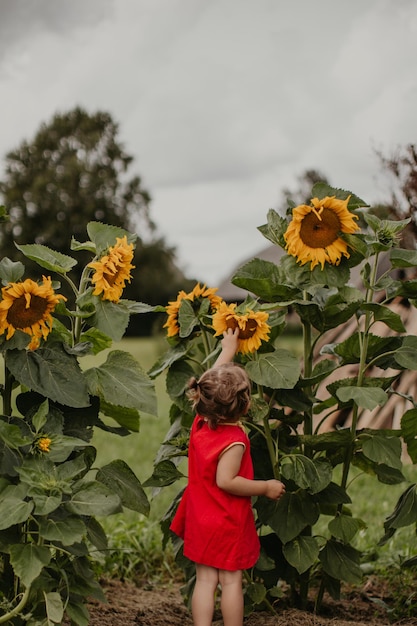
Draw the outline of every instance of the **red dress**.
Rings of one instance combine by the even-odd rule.
[[[191,428],[188,459],[188,483],[170,527],[172,531],[184,540],[184,555],[194,562],[220,569],[233,571],[246,569],[254,566],[259,556],[260,544],[256,530],[250,497],[232,495],[219,488],[216,483],[216,474],[218,461],[222,452],[235,443],[243,443],[245,447],[240,469],[238,475],[252,480],[254,475],[250,451],[250,443],[247,434],[239,424],[219,424],[216,430],[210,429],[207,423],[201,416],[197,415]]]

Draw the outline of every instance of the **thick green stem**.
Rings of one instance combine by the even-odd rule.
[[[0,624],[5,623],[9,621],[21,613],[26,605],[29,598],[31,588],[30,586],[26,588],[24,593],[19,603],[10,611],[0,616]]]
[[[313,366],[312,336],[312,329],[311,324],[303,320],[302,324],[303,326],[303,350],[304,372],[304,378],[307,379],[311,377]],[[312,407],[304,412],[304,434],[309,435],[313,435],[313,413]],[[307,299],[307,294],[305,293],[303,298]],[[310,396],[313,390],[309,388]]]
[[[90,273],[90,269],[87,265],[83,271],[81,276],[78,290],[72,281],[66,277],[68,281],[71,285],[75,295],[76,299],[82,294],[83,294],[87,286]],[[73,341],[76,345],[80,340],[81,333],[82,329],[82,317],[77,315],[75,318],[73,328]],[[78,305],[76,303],[76,310],[77,314],[81,312]]]
[[[13,380],[14,380],[13,376],[7,367],[7,350],[4,354],[4,377],[3,400],[3,415],[10,417],[12,413],[12,396]]]
[[[273,471],[274,478],[278,480],[280,479],[278,452],[278,447],[273,440],[272,433],[269,421],[269,410],[268,413],[263,417],[264,433],[270,460]],[[260,385],[258,385],[258,394],[261,399],[263,396],[263,387]]]
[[[205,353],[206,358],[210,355],[211,351],[209,341],[205,330],[202,326],[201,331],[201,335],[203,342]]]
[[[362,385],[367,366],[366,365],[369,342],[369,332],[372,321],[372,312],[366,309],[364,319],[364,327],[362,333],[359,333],[361,338],[360,345],[360,355],[357,382],[358,388]],[[354,441],[356,434],[359,412],[359,407],[355,404],[352,413],[352,418],[351,431],[352,441],[346,450],[343,468],[341,484],[342,488],[346,489],[352,460],[354,452]],[[374,264],[370,275],[369,286],[366,292],[365,303],[371,303],[373,299],[374,289],[377,277],[378,257],[378,252],[375,256]],[[339,510],[342,508],[339,505]]]

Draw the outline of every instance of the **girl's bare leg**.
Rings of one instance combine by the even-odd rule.
[[[224,626],[242,626],[243,622],[244,607],[242,583],[242,571],[233,571],[219,570],[219,580],[221,587],[221,608],[224,624]]]
[[[211,626],[214,610],[215,594],[219,581],[219,573],[217,569],[196,563],[196,582],[193,593],[191,606],[194,626]]]

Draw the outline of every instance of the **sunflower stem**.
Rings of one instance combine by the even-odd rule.
[[[208,358],[211,352],[209,341],[204,327],[200,326],[201,330],[201,335],[203,342],[205,354],[205,357]]]
[[[6,623],[23,611],[23,610],[26,605],[30,595],[31,589],[30,584],[25,590],[20,601],[13,609],[6,613],[0,616],[0,624]]]
[[[273,440],[272,433],[269,421],[269,409],[268,412],[263,418],[263,422],[265,433],[265,438],[267,446],[269,456],[273,472],[274,478],[280,480],[278,448]],[[263,387],[258,384],[257,386],[258,390],[258,394],[261,399],[263,396]]]
[[[357,382],[358,387],[362,386],[364,377],[367,367],[366,363],[369,343],[369,332],[372,322],[372,312],[368,310],[365,312],[363,333],[359,332],[360,342],[360,355]],[[346,451],[341,482],[341,488],[346,489],[350,470],[350,466],[353,458],[354,450],[354,438],[355,440],[359,413],[359,407],[355,402],[352,413],[351,436],[351,442]],[[373,299],[374,289],[376,283],[379,254],[377,251],[369,280],[369,285],[366,290],[365,303],[371,303]],[[341,509],[341,504],[338,508]]]
[[[305,320],[302,320],[303,336],[303,351],[304,373],[304,378],[306,379],[311,378],[313,363],[312,338],[312,328],[310,323]],[[312,406],[304,412],[304,434],[309,435],[313,435],[313,421]],[[304,300],[310,300],[309,296],[305,290],[303,296]],[[311,397],[312,391],[311,386],[309,389],[309,394]]]
[[[3,396],[3,414],[8,417],[10,417],[12,413],[12,394],[13,382],[14,378],[7,366],[7,351],[5,351],[4,356],[4,386],[2,394]]]
[[[74,291],[76,298],[75,304],[77,313],[81,312],[80,308],[77,302],[79,296],[85,292],[87,286],[90,273],[90,270],[88,266],[84,267],[80,280],[79,286],[78,290],[74,284]],[[78,314],[75,318],[73,325],[73,342],[75,346],[80,340],[81,333],[82,329],[82,318]]]

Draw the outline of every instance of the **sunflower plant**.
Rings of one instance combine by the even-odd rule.
[[[325,589],[337,599],[343,581],[355,584],[362,580],[361,555],[354,542],[365,522],[353,516],[348,476],[354,467],[374,476],[377,481],[390,484],[403,483],[401,452],[405,446],[413,462],[417,462],[417,400],[411,397],[402,398],[411,405],[401,420],[401,429],[362,428],[359,421],[366,412],[375,411],[396,394],[396,383],[406,369],[417,369],[417,337],[407,334],[400,316],[388,306],[398,296],[414,307],[417,301],[417,280],[393,275],[393,270],[405,273],[417,266],[417,252],[400,248],[401,233],[408,221],[380,220],[366,203],[355,194],[320,183],[313,186],[310,203],[289,206],[285,216],[270,209],[266,223],[258,229],[268,240],[282,249],[280,263],[253,258],[236,272],[231,282],[250,293],[244,303],[213,303],[201,292],[197,301],[183,296],[168,309],[169,348],[150,372],[152,378],[166,371],[167,390],[172,400],[170,415],[171,427],[147,484],[159,487],[170,484],[182,476],[177,465],[187,453],[187,435],[193,418],[185,394],[190,376],[198,376],[215,361],[223,330],[239,326],[241,342],[237,359],[245,368],[253,384],[253,396],[248,425],[256,478],[265,479],[275,476],[286,482],[286,494],[276,503],[259,496],[254,505],[262,549],[258,563],[247,575],[246,597],[247,609],[271,604],[282,595],[281,581],[287,581],[292,603],[305,608],[313,582],[316,590],[316,608],[320,607]],[[387,533],[393,532],[399,523],[416,523],[417,485],[410,485],[396,512],[385,525]],[[302,330],[302,357],[279,346],[282,334],[296,323]],[[179,499],[175,499],[162,522],[166,540],[173,540],[191,586],[193,582],[193,568],[181,555],[181,541],[169,535],[169,523]],[[334,331],[349,324],[352,333],[335,343]],[[388,328],[387,336],[380,337],[376,330],[380,324]],[[324,523],[327,532],[318,534]]]
[[[4,383],[1,388],[3,408],[0,418],[0,553],[2,572],[0,586],[0,623],[27,624],[31,626],[61,624],[65,616],[73,624],[85,626],[89,623],[86,597],[105,599],[92,567],[90,554],[106,550],[108,540],[99,519],[118,512],[125,507],[146,515],[149,510],[149,503],[141,483],[123,460],[117,459],[100,469],[95,466],[96,450],[92,443],[93,429],[99,428],[123,437],[139,429],[140,411],[156,414],[156,398],[152,381],[130,353],[112,349],[113,342],[122,339],[131,315],[155,309],[144,304],[123,299],[123,289],[131,277],[135,237],[122,229],[91,221],[87,226],[88,239],[84,242],[72,241],[74,253],[82,249],[91,253],[91,261],[82,270],[79,285],[69,275],[77,263],[76,259],[38,244],[17,246],[24,257],[36,262],[45,274],[40,282],[25,277],[25,264],[4,258],[0,262],[1,295],[0,306],[0,346],[4,369]],[[104,363],[82,368],[82,357],[100,355],[106,349]],[[62,281],[69,285],[70,297],[58,294]]]

